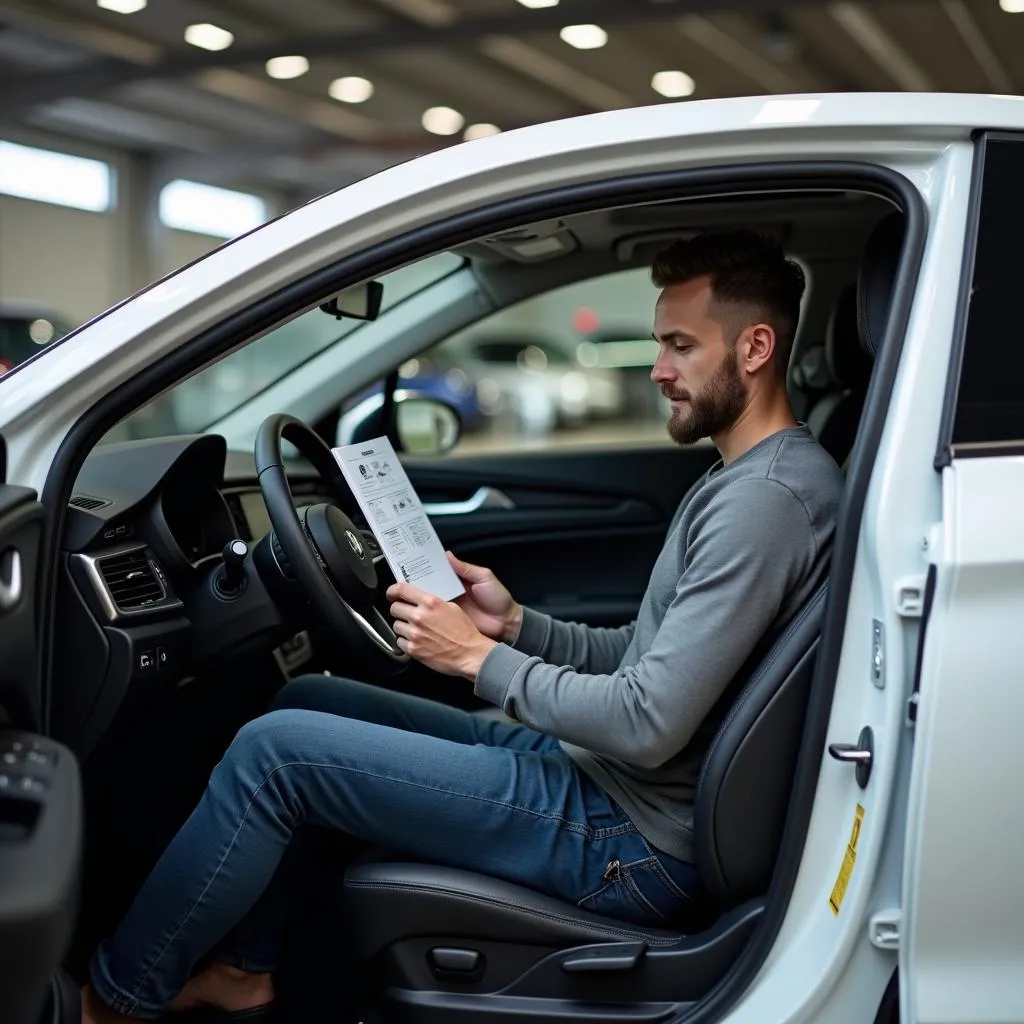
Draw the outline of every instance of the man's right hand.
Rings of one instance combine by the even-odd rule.
[[[481,633],[495,641],[510,643],[517,637],[522,619],[522,607],[515,602],[507,588],[499,581],[491,570],[462,561],[449,551],[447,557],[453,569],[463,583],[466,593],[456,600]]]

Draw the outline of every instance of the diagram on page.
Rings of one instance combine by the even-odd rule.
[[[384,436],[369,441],[333,449],[333,454],[367,521],[379,541],[383,553],[396,579],[408,581],[446,601],[464,594],[464,588],[448,562],[443,546],[389,440]]]

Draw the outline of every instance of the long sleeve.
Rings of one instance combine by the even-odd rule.
[[[656,768],[681,751],[779,613],[786,596],[817,558],[815,537],[807,509],[788,487],[771,479],[755,478],[736,481],[725,495],[716,496],[663,554],[648,589],[667,606],[652,642],[635,663],[600,673],[590,673],[503,645],[496,647],[481,666],[475,691],[524,724],[572,744],[641,767]],[[591,653],[597,649],[569,641],[569,634],[543,634],[548,653]]]
[[[518,651],[535,656],[548,663],[570,666],[582,673],[610,673],[618,668],[635,632],[635,622],[616,628],[591,627],[584,624],[558,621],[548,615],[524,607],[522,622],[518,636],[513,646]]]

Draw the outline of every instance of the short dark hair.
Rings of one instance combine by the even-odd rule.
[[[698,277],[709,276],[715,305],[739,307],[735,311],[724,309],[720,313],[735,336],[748,324],[762,320],[774,329],[777,341],[776,365],[781,375],[786,372],[799,319],[801,299],[805,288],[805,276],[799,265],[787,257],[780,242],[746,229],[706,233],[674,243],[656,256],[652,266],[652,280],[658,288],[685,283]]]

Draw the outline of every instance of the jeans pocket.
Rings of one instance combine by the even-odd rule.
[[[625,864],[615,860],[609,863],[600,887],[577,902],[577,907],[599,915],[638,925],[665,926],[685,908],[686,901],[669,881],[655,856]]]

